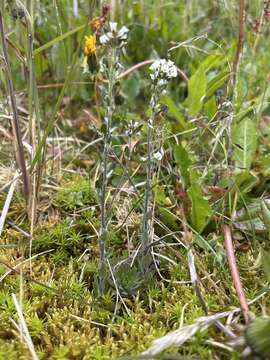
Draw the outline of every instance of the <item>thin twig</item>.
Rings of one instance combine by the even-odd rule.
[[[225,247],[230,270],[233,280],[234,285],[240,305],[246,324],[248,323],[250,318],[249,313],[249,309],[248,305],[242,286],[241,282],[240,277],[236,263],[236,260],[232,241],[231,230],[229,226],[225,224],[223,229],[224,231],[224,235]]]

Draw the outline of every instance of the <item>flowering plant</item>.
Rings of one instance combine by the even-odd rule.
[[[108,31],[101,36],[99,40],[101,44],[108,44],[112,42],[117,43],[115,44],[121,46],[122,48],[125,44],[127,39],[127,35],[129,31],[129,29],[125,26],[121,27],[120,31],[119,29],[118,31],[117,28],[118,24],[115,22],[109,22],[109,31]]]
[[[170,79],[177,77],[177,68],[171,60],[161,59],[154,61],[154,63],[150,66],[150,70],[153,72],[150,74],[151,80],[152,78],[153,83],[157,83],[159,85],[166,85]]]

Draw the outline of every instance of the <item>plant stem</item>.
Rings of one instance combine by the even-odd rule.
[[[16,148],[17,146],[16,156],[18,159],[18,163],[22,174],[24,190],[24,195],[27,205],[29,201],[30,191],[30,184],[28,171],[27,171],[21,133],[19,123],[19,118],[14,88],[12,78],[11,69],[9,61],[6,43],[4,28],[3,19],[3,15],[0,9],[0,35],[2,44],[3,54],[3,58],[4,62],[8,88],[9,92],[12,110],[13,115],[12,126],[14,137],[16,140]]]
[[[233,92],[235,93],[237,85],[237,76],[240,64],[244,41],[245,21],[245,0],[239,0],[239,32],[237,46],[236,52],[233,64],[232,73],[232,78]]]
[[[150,206],[151,188],[152,188],[151,184],[152,168],[151,160],[152,150],[151,141],[152,143],[152,129],[151,120],[148,121],[147,134],[147,169],[146,180],[145,193],[144,206],[143,227],[143,238],[142,245],[144,253],[147,249],[148,249],[150,241],[150,228],[149,223],[151,218],[151,214],[152,210]]]
[[[224,235],[225,247],[230,270],[234,285],[240,305],[244,318],[246,324],[248,323],[250,318],[248,305],[243,289],[241,282],[239,273],[237,267],[236,262],[233,245],[232,241],[231,230],[229,226],[225,224],[224,227]]]
[[[116,49],[112,48],[109,57],[110,61],[109,68],[108,101],[107,112],[105,118],[105,126],[106,126],[104,138],[103,159],[102,157],[103,167],[102,183],[100,204],[101,206],[101,225],[99,241],[100,259],[100,291],[102,295],[104,291],[104,285],[106,265],[106,246],[108,231],[108,225],[106,203],[107,194],[108,176],[108,163],[111,144],[111,128],[112,118],[115,106],[114,93],[114,88],[116,77],[115,71],[116,53]]]

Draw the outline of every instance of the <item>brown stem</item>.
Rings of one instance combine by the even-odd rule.
[[[236,52],[233,64],[231,80],[232,80],[233,90],[236,87],[237,75],[240,63],[243,46],[244,42],[245,22],[245,0],[239,0],[239,32],[237,46]]]
[[[29,175],[26,166],[23,146],[21,133],[19,125],[19,119],[14,88],[12,78],[10,65],[8,55],[5,35],[4,28],[2,12],[0,10],[0,35],[2,44],[3,54],[3,59],[5,67],[7,80],[7,84],[9,92],[12,110],[13,116],[12,126],[17,147],[18,153],[18,161],[20,169],[22,173],[24,188],[24,194],[26,203],[28,203],[30,192],[30,184]]]
[[[225,224],[223,229],[224,231],[224,235],[225,247],[229,266],[234,285],[240,305],[244,318],[246,324],[248,323],[250,318],[248,305],[242,286],[241,282],[240,277],[236,263],[236,260],[232,241],[231,230],[229,226]]]

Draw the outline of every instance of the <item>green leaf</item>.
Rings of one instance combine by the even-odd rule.
[[[250,167],[257,148],[257,131],[255,122],[248,118],[245,118],[239,123],[234,126],[232,132],[232,141],[235,147],[233,153],[233,158],[235,161],[235,166],[241,169],[248,170]]]
[[[217,112],[217,108],[215,96],[213,96],[205,103],[204,108],[204,112],[207,117],[208,117],[209,121],[213,119]]]
[[[270,282],[270,252],[265,252],[267,251],[262,250],[262,265],[263,269],[268,281]]]
[[[202,107],[203,103],[203,99],[206,93],[207,79],[205,73],[203,69],[199,68],[191,78],[189,79],[188,84],[188,96],[187,103],[188,101],[189,114],[190,116],[194,116],[198,114]]]
[[[235,228],[236,228],[244,232],[245,231],[253,232],[258,233],[264,233],[266,230],[265,226],[262,220],[261,219],[261,205],[260,200],[256,199],[249,203],[250,204],[245,204],[245,206],[236,212],[233,217],[233,221]]]
[[[155,202],[158,204],[156,205],[170,206],[172,204],[170,200],[167,196],[165,192],[165,188],[166,187],[157,185],[153,187],[153,191],[155,195]]]
[[[233,176],[227,177],[218,182],[218,186],[219,186],[225,189],[228,188],[230,192],[231,195],[240,190],[242,194],[250,192],[259,182],[259,178],[258,177],[254,172],[250,171],[242,171]]]
[[[263,176],[268,177],[270,176],[270,154],[266,154],[268,155],[261,156],[259,161],[260,165],[260,169]]]
[[[224,56],[221,54],[217,53],[215,54],[211,54],[204,59],[204,60],[200,65],[200,69],[206,72],[213,68],[214,68],[221,65],[224,60]]]
[[[131,102],[135,101],[135,99],[138,95],[140,91],[140,87],[141,83],[140,80],[140,76],[135,72],[124,81],[121,83],[122,87],[122,90],[125,95],[126,99],[127,99]]]
[[[181,129],[184,129],[186,127],[186,123],[184,118],[182,114],[177,106],[171,98],[167,96],[163,96],[165,97],[162,97],[162,103],[166,105],[168,108],[168,114],[173,117],[177,120],[181,127]]]
[[[267,201],[262,201],[261,206],[262,215],[264,224],[267,230],[268,234],[268,238],[270,241],[270,210],[266,202]]]
[[[33,51],[33,56],[35,56],[47,49],[69,37],[74,34],[85,29],[87,25],[84,24],[77,27],[57,37],[45,44],[38,48]]]
[[[208,222],[210,217],[212,214],[212,210],[207,199],[204,198],[199,184],[194,182],[187,191],[189,197],[192,203],[191,218],[192,222],[192,226],[199,232],[200,232],[204,229]]]
[[[229,77],[230,73],[227,72],[229,71],[225,71],[218,73],[212,80],[208,82],[207,86],[206,97],[210,97],[211,96],[215,93],[217,89],[221,88],[225,82]]]
[[[159,208],[160,216],[165,225],[166,225],[172,230],[179,230],[179,227],[180,225],[175,215],[166,208],[160,206]]]
[[[189,169],[192,164],[192,162],[186,150],[180,144],[174,147],[174,157],[180,172],[181,180],[184,188],[186,189],[190,184],[190,176]]]
[[[269,339],[270,329],[270,318],[262,318],[262,317],[254,320],[249,324],[246,330],[245,335],[246,340],[248,345],[250,346],[254,353],[265,359],[269,357],[270,355],[270,343]]]

